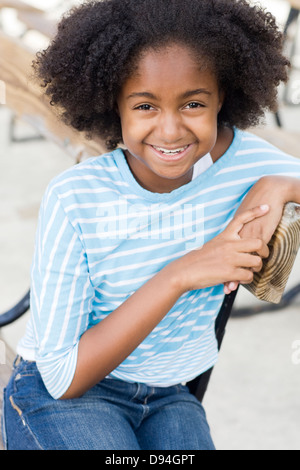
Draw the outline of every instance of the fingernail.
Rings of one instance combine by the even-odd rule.
[[[260,207],[262,211],[266,211],[269,210],[269,205],[261,205]]]

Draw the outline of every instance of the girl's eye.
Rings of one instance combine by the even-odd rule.
[[[200,103],[196,102],[192,102],[190,103],[185,107],[191,109],[196,109],[202,107],[204,107],[204,105]]]
[[[153,108],[151,105],[146,104],[143,104],[138,106],[134,109],[138,110],[147,111],[154,109]]]

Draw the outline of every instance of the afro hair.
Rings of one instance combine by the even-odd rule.
[[[225,95],[224,103],[218,117],[218,125],[243,129],[257,125],[267,110],[275,111],[277,104],[277,91],[279,83],[287,81],[289,61],[283,56],[283,37],[272,15],[259,6],[252,6],[245,0],[101,0],[85,2],[67,12],[60,22],[57,35],[46,50],[38,53],[33,65],[36,75],[44,87],[52,105],[58,108],[64,121],[79,131],[83,131],[89,136],[97,135],[104,139],[109,150],[116,148],[122,141],[120,118],[116,110],[116,102],[124,81],[135,73],[140,54],[147,49],[159,47],[172,42],[187,45],[196,52],[196,56],[209,62]]]

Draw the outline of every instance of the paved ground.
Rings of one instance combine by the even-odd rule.
[[[271,314],[263,314],[243,319],[233,318],[229,323],[219,362],[213,374],[205,400],[205,405],[217,448],[221,450],[300,450],[300,297],[291,308]],[[29,283],[29,272],[33,248],[37,214],[41,198],[47,184],[52,177],[71,165],[72,161],[50,142],[38,141],[24,144],[10,143],[8,136],[8,128],[11,114],[6,108],[0,106],[0,295],[0,312],[8,308],[27,291]],[[1,333],[9,345],[13,348],[24,331],[27,316],[12,326],[4,328]],[[300,107],[283,109],[284,123],[289,130],[299,131]],[[244,290],[240,290],[236,306],[241,307],[247,305],[256,304],[256,300]],[[293,286],[300,281],[300,259],[298,258],[289,285]],[[18,133],[26,135],[32,131],[22,125],[17,129]],[[272,5],[282,7],[282,1],[272,0]]]
[[[206,409],[216,444],[219,449],[244,450],[300,450],[299,436],[300,432],[300,347],[300,306],[299,301],[290,309],[270,314],[263,314],[245,319],[230,319],[218,364],[215,370],[205,400]],[[241,292],[237,304],[244,303],[243,292]],[[299,280],[300,264],[294,272]]]

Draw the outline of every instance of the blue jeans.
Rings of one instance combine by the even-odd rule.
[[[215,450],[203,407],[184,385],[178,385],[166,388],[152,387],[143,384],[126,382],[113,379],[105,379],[79,398],[68,400],[54,400],[47,391],[35,363],[22,360],[14,370],[8,385],[4,391],[3,436],[5,448],[9,450],[169,450]]]

